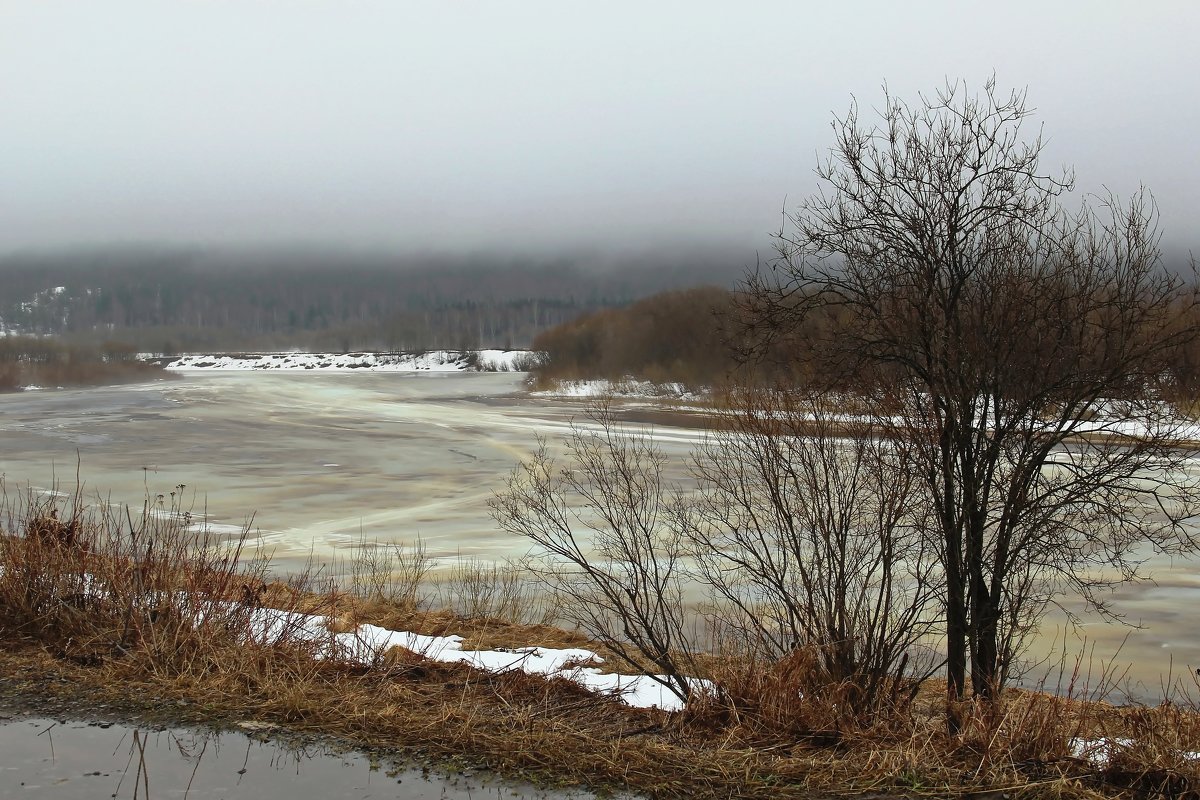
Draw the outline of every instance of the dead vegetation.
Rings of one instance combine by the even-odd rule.
[[[149,380],[164,373],[161,365],[140,360],[134,348],[119,342],[106,342],[99,347],[65,343],[49,338],[22,336],[10,336],[0,339],[0,391],[14,391],[29,387],[89,386]]]
[[[0,694],[24,693],[168,713],[191,721],[230,722],[249,719],[478,765],[544,781],[635,790],[650,797],[966,796],[1059,797],[1193,797],[1199,785],[1200,715],[1184,695],[1156,706],[1115,706],[1103,700],[1114,687],[1109,679],[1088,686],[1085,664],[1067,664],[1053,692],[1008,691],[1000,704],[966,703],[958,735],[945,730],[945,690],[932,680],[861,717],[848,716],[840,709],[854,702],[856,676],[832,681],[818,654],[801,649],[774,660],[752,657],[730,644],[693,661],[719,691],[695,694],[687,710],[676,714],[630,708],[613,698],[591,694],[568,680],[479,672],[463,665],[438,663],[397,647],[364,664],[328,656],[327,642],[306,634],[300,614],[320,614],[333,620],[329,633],[365,622],[430,634],[458,633],[481,646],[586,646],[583,636],[532,621],[525,607],[511,601],[517,580],[500,569],[468,564],[453,592],[426,579],[420,546],[387,553],[364,550],[350,582],[301,576],[279,581],[238,542],[209,541],[182,516],[98,506],[26,493],[9,497],[0,516],[6,534],[0,540]],[[252,618],[257,607],[295,613],[265,635],[254,633]],[[439,593],[487,612],[474,620],[434,607]]]

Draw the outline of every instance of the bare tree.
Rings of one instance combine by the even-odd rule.
[[[857,105],[834,123],[835,146],[817,171],[823,189],[786,218],[777,240],[778,258],[748,281],[744,311],[748,332],[762,351],[818,313],[838,321],[811,352],[823,353],[822,376],[852,375],[876,407],[874,422],[896,442],[929,495],[943,585],[949,697],[964,697],[969,662],[972,692],[989,698],[1002,687],[1021,641],[1055,596],[1074,589],[1103,611],[1103,588],[1134,578],[1148,549],[1193,553],[1199,545],[1192,527],[1200,488],[1180,467],[1194,452],[1167,397],[1168,356],[1197,334],[1181,321],[1196,304],[1196,288],[1162,267],[1153,202],[1144,191],[1124,206],[1112,200],[1068,214],[1059,201],[1074,185],[1070,172],[1054,178],[1041,169],[1042,139],[1023,130],[1030,113],[1024,93],[999,94],[992,79],[977,96],[955,83],[911,106],[886,94],[875,125],[861,123]]]
[[[780,658],[801,649],[816,655],[823,683],[851,687],[845,710],[851,714],[869,714],[907,700],[937,665],[931,656],[936,590],[932,576],[935,561],[924,532],[927,513],[919,481],[909,473],[899,451],[870,424],[850,428],[818,398],[808,398],[791,391],[758,391],[733,394],[723,419],[727,428],[714,434],[694,457],[694,470],[703,488],[686,527],[698,572],[726,606],[717,616],[735,625],[771,657]]]
[[[550,454],[544,439],[531,460],[515,468],[505,488],[490,501],[493,516],[502,529],[527,537],[538,546],[544,561],[542,575],[562,603],[561,614],[632,666],[655,679],[685,701],[691,693],[696,670],[688,635],[689,618],[684,600],[686,554],[678,520],[683,497],[663,480],[666,459],[645,431],[621,430],[603,403],[590,410],[595,427],[573,426],[566,440],[567,458],[560,464]]]
[[[910,699],[935,666],[929,639],[936,634],[931,608],[938,588],[931,577],[937,563],[929,551],[920,483],[906,471],[901,450],[864,425],[849,435],[841,422],[818,403],[801,401],[794,392],[745,391],[731,396],[723,430],[713,432],[692,457],[693,491],[685,493],[663,481],[666,460],[645,431],[619,427],[605,405],[592,411],[595,427],[573,427],[566,441],[566,459],[557,463],[543,440],[531,461],[519,466],[492,502],[493,515],[504,529],[525,536],[539,546],[545,579],[562,603],[562,613],[636,669],[655,677],[681,698],[689,700],[700,668],[689,631],[699,621],[702,602],[710,610],[712,627],[726,643],[732,633],[740,663],[748,667],[801,655],[815,668],[805,670],[805,692],[837,687],[839,716],[846,722],[871,718]]]

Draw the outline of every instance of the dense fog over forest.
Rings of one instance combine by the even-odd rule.
[[[1017,3],[985,17],[949,1],[904,11],[884,2],[842,8],[767,2],[736,10],[720,4],[611,4],[591,9],[537,1],[516,8],[476,4],[313,3],[169,4],[132,0],[90,5],[49,0],[4,8],[0,67],[6,122],[0,138],[0,318],[5,329],[121,341],[145,351],[303,347],[326,349],[524,346],[542,331],[591,311],[623,305],[659,291],[692,286],[733,287],[746,270],[772,255],[772,234],[818,182],[813,168],[829,153],[831,119],[858,104],[866,115],[886,90],[911,99],[958,79],[974,92],[993,76],[1001,86],[1027,89],[1031,128],[1046,125],[1045,168],[1054,175],[1070,164],[1093,205],[1149,187],[1157,207],[1168,268],[1187,265],[1196,210],[1191,134],[1200,122],[1187,77],[1200,68],[1189,34],[1200,21],[1194,4],[1163,3],[1159,13],[1138,13],[1121,5]]]
[[[735,251],[566,255],[556,258],[426,255],[403,256],[332,249],[194,249],[145,246],[97,248],[16,254],[0,258],[0,319],[5,330],[89,339],[99,336],[149,351],[169,353],[209,349],[313,348],[319,350],[527,347],[537,333],[590,311],[619,306],[657,291],[696,284],[734,285],[750,264]]]

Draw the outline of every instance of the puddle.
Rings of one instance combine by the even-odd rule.
[[[484,800],[488,798],[539,798],[543,800],[584,800],[595,796],[588,793],[540,790],[532,786],[502,782],[484,774],[444,777],[414,769],[393,770],[361,753],[338,751],[326,745],[292,745],[235,732],[216,733],[17,716],[0,720],[0,798],[75,800],[112,797],[121,800],[239,800],[334,800],[339,798],[409,800]]]

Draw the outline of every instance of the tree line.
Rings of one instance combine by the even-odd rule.
[[[599,378],[617,380],[632,377],[659,383],[678,382],[697,387],[720,384],[735,365],[733,354],[726,346],[723,325],[735,308],[735,296],[731,291],[716,287],[700,287],[657,294],[621,308],[606,309],[585,314],[540,333],[532,342],[532,348],[543,354],[542,360],[533,370],[537,380],[545,385],[556,381]]]
[[[717,278],[729,284],[737,274],[731,260],[711,256],[671,257],[654,254],[595,265],[582,258],[480,258],[364,256],[348,252],[241,252],[197,249],[111,248],[55,253],[14,254],[0,260],[0,320],[6,330],[41,335],[52,334],[78,340],[118,339],[145,351],[169,353],[203,350],[257,350],[295,347],[329,351],[506,348],[526,348],[539,332],[590,311],[620,306],[661,289]]]

